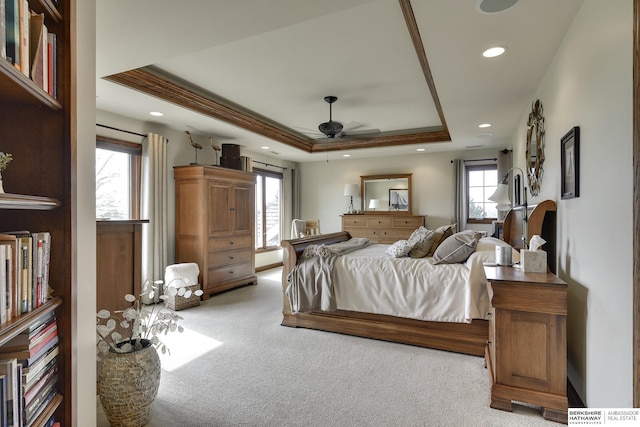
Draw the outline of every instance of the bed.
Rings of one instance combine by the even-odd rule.
[[[332,274],[337,300],[336,309],[329,311],[293,312],[288,295],[283,294],[283,326],[307,328],[352,335],[474,355],[483,356],[488,337],[488,299],[483,279],[480,288],[477,281],[470,285],[475,297],[467,300],[460,310],[464,316],[454,315],[452,321],[424,320],[421,316],[405,317],[400,315],[365,311],[360,311],[357,304],[344,303],[344,296],[351,292],[361,292],[340,281],[353,281],[353,276],[338,273]],[[282,241],[282,245],[285,250],[282,283],[284,292],[289,287],[287,277],[300,262],[303,252],[312,245],[330,245],[347,241],[352,237],[346,232],[334,233]],[[528,236],[540,235],[550,243],[543,248],[549,252],[554,250],[555,222],[555,202],[547,200],[527,210],[528,214]],[[504,240],[517,250],[522,246],[522,222],[524,208],[510,210],[504,222]],[[346,270],[375,275],[375,269],[363,267],[362,258],[368,256],[379,257],[380,245],[374,245],[339,258],[345,258],[344,263],[352,266]],[[496,259],[489,253],[497,242],[492,238],[479,240],[478,250],[466,261],[482,271],[482,263]],[[405,266],[413,261],[429,263],[433,260],[419,260],[405,259],[400,262]],[[556,255],[552,251],[547,257],[552,263]],[[421,283],[415,283],[416,289],[420,289]],[[418,282],[427,280],[421,277]],[[421,296],[417,293],[412,299]],[[439,285],[435,279],[434,286]],[[358,280],[360,284],[366,281]]]

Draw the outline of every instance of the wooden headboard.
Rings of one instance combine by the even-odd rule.
[[[536,205],[529,206],[527,210],[529,211],[527,241],[530,241],[533,235],[540,235],[546,242],[542,248],[546,251],[549,268],[553,273],[556,273],[556,203],[552,200],[546,200]],[[524,207],[520,206],[510,210],[505,219],[504,223],[503,240],[518,250],[523,248],[522,236]]]

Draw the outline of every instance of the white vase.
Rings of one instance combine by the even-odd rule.
[[[5,192],[3,186],[2,178],[0,174],[0,194],[4,194]]]

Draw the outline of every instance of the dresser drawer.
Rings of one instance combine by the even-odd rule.
[[[372,218],[367,218],[366,221],[366,226],[369,227],[388,227],[392,225],[392,218],[390,217],[374,217]]]
[[[208,281],[208,287],[215,286],[221,283],[238,279],[250,276],[253,274],[251,262],[250,262],[209,270]]]
[[[251,235],[245,236],[231,236],[224,238],[209,239],[208,246],[208,252],[224,251],[236,249],[251,248]]]
[[[411,228],[412,230],[424,225],[424,217],[403,217],[401,218],[393,218],[392,226],[400,228],[402,227]]]
[[[363,216],[356,216],[350,215],[348,216],[343,216],[342,219],[342,224],[344,231],[348,227],[365,227],[366,225],[366,218]]]
[[[413,228],[390,228],[388,229],[381,229],[379,233],[381,239],[386,240],[390,239],[394,242],[398,240],[405,239],[405,240],[409,238],[414,230]]]
[[[243,249],[226,251],[212,252],[208,254],[208,264],[210,268],[216,268],[226,266],[233,264],[245,263],[251,261],[252,253],[251,248],[246,248],[248,249]]]

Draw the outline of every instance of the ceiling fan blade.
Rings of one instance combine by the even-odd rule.
[[[379,134],[381,131],[378,129],[364,129],[360,130],[352,130],[342,131],[339,135],[340,138],[355,138],[360,137],[360,138],[372,136]]]
[[[363,127],[365,125],[361,123],[355,121],[351,121],[347,123],[346,123],[343,128],[343,132],[352,131]]]

